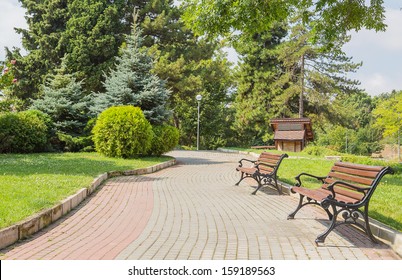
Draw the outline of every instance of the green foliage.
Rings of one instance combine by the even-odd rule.
[[[130,23],[122,21],[125,18],[127,9],[131,7],[131,13],[133,8],[131,1],[117,1],[101,0],[91,1],[73,0],[68,5],[69,16],[60,42],[66,44],[66,62],[70,73],[77,73],[77,79],[86,81],[82,89],[88,94],[93,91],[103,91],[102,81],[104,80],[103,75],[115,62],[114,57],[118,54],[118,50],[123,41],[123,34],[126,33]]]
[[[64,134],[77,135],[81,134],[89,119],[88,114],[89,101],[85,96],[82,90],[82,82],[77,81],[74,75],[65,73],[66,71],[64,63],[56,74],[49,77],[47,83],[43,86],[41,98],[34,100],[31,108],[39,110],[49,115],[53,121],[58,131],[64,133]]]
[[[9,62],[4,63],[0,63],[0,92],[2,92],[2,95],[5,96],[7,92],[7,89],[13,86],[13,85],[16,81],[14,80],[14,76],[13,71],[14,73],[13,66],[15,65],[16,61],[14,59],[13,63]]]
[[[229,63],[220,52],[213,59],[212,56],[214,47],[210,45],[204,45],[201,43],[198,47],[194,46],[175,61],[171,53],[166,53],[156,64],[155,71],[160,76],[167,80],[167,84],[171,91],[170,104],[173,109],[173,118],[174,124],[180,131],[180,143],[183,145],[196,145],[197,109],[198,105],[195,97],[199,94],[203,96],[200,104],[200,131],[201,129],[200,145],[204,148],[211,148],[217,145],[216,141],[219,139],[225,139],[229,138],[230,128],[233,113],[228,106],[232,98],[227,92],[232,84]]]
[[[110,107],[100,114],[93,129],[93,138],[95,145],[95,149],[100,153],[107,156],[114,157],[131,158],[140,155],[148,154],[147,153],[151,147],[153,134],[151,125],[146,119],[143,113],[139,107],[129,106],[116,106],[114,107]]]
[[[63,0],[46,0],[42,1],[28,0],[21,0],[22,7],[26,10],[26,18],[29,29],[16,28],[17,33],[21,34],[23,48],[28,51],[28,55],[22,56],[19,49],[14,49],[12,52],[8,50],[8,57],[18,60],[15,71],[15,77],[19,80],[12,92],[13,97],[18,97],[25,100],[29,98],[36,97],[44,81],[47,74],[52,73],[53,69],[57,69],[61,60],[64,55],[66,50],[66,43],[60,41],[65,28],[68,15],[68,11],[67,6],[69,1]]]
[[[50,136],[50,128],[51,122],[48,116],[38,111],[31,110],[17,113],[4,113],[0,114],[0,153],[28,153],[44,151],[47,147]]]
[[[240,34],[234,44],[235,48],[241,58],[240,64],[235,74],[236,87],[237,89],[234,105],[235,113],[235,121],[233,125],[238,138],[242,144],[249,145],[253,145],[266,142],[272,135],[269,123],[270,119],[276,116],[276,105],[273,103],[276,93],[272,87],[277,78],[280,63],[276,55],[275,50],[286,35],[286,31],[279,24],[269,31],[261,33],[247,34]],[[280,107],[287,107],[281,104]]]
[[[0,112],[8,112],[18,110],[22,107],[23,101],[16,97],[12,96],[12,91],[18,82],[17,78],[14,78],[15,66],[18,62],[15,60],[11,60],[4,63],[0,62]]]
[[[94,151],[94,144],[92,140],[92,136],[80,136],[74,137],[70,135],[59,132],[57,134],[57,143],[58,149],[63,151],[66,152],[89,152]]]
[[[376,118],[375,125],[379,128],[383,130],[383,134],[385,137],[390,136],[397,136],[402,126],[402,91],[394,91],[389,95],[385,95],[381,97],[377,100],[377,105],[373,112],[374,117]]]
[[[179,130],[173,126],[167,125],[161,125],[159,126],[153,126],[152,130],[154,134],[152,140],[152,144],[150,149],[149,154],[159,156],[174,149],[178,145],[179,141]]]
[[[28,29],[17,28],[17,32],[21,34],[24,49],[28,51],[28,55],[22,56],[17,48],[9,52],[9,56],[18,59],[18,65],[16,73],[19,82],[13,91],[13,95],[23,98],[36,98],[47,76],[54,73],[54,69],[59,68],[62,58],[65,57],[69,73],[77,73],[78,81],[85,80],[84,89],[85,94],[102,89],[103,72],[107,71],[113,64],[119,48],[123,41],[122,34],[129,33],[130,21],[130,16],[135,6],[143,6],[140,0],[134,1],[120,1],[98,0],[94,1],[84,0],[45,0],[41,1],[31,0],[21,0],[22,5],[26,10]]]
[[[306,154],[316,156],[335,155],[339,155],[340,153],[331,149],[322,146],[318,146],[310,145],[303,149],[303,153]]]
[[[256,32],[261,32],[270,29],[275,22],[282,22],[288,17],[293,10],[303,7],[307,7],[307,10],[314,11],[316,17],[324,19],[315,28],[317,36],[324,36],[328,40],[336,38],[339,33],[344,33],[350,30],[359,30],[364,27],[369,29],[373,29],[377,31],[384,30],[386,26],[384,23],[385,15],[384,5],[382,0],[374,1],[345,1],[323,0],[316,1],[308,0],[304,1],[294,0],[285,1],[279,0],[273,0],[269,1],[263,0],[229,1],[214,0],[185,0],[183,5],[186,9],[184,19],[188,27],[193,29],[198,34],[203,34],[207,33],[214,36],[231,34],[234,29],[244,33],[252,34]],[[303,21],[308,22],[309,18],[305,17]]]
[[[355,154],[362,155],[370,155],[374,152],[378,152],[381,148],[380,142],[381,138],[381,134],[379,130],[369,125],[357,129],[349,129],[339,125],[334,126],[328,126],[324,133],[319,133],[317,144],[321,146],[325,146],[338,152]]]
[[[169,104],[172,109],[173,125],[179,129],[181,145],[195,146],[196,142],[197,112],[197,102],[195,98],[198,94],[202,94],[200,124],[201,128],[200,147],[211,149],[217,147],[232,137],[232,131],[230,125],[233,121],[233,110],[227,108],[232,99],[228,94],[233,82],[231,75],[231,65],[219,49],[224,45],[218,40],[209,40],[209,38],[195,36],[191,30],[185,27],[181,19],[182,11],[170,1],[160,0],[153,0],[148,3],[154,7],[154,14],[144,13],[145,18],[142,25],[144,37],[144,45],[148,46],[156,61],[152,71],[165,81],[167,86],[170,90]],[[140,9],[140,18],[142,13]]]
[[[149,121],[153,124],[160,124],[166,121],[170,115],[170,111],[167,109],[166,105],[170,92],[166,89],[165,84],[159,77],[151,73],[153,62],[146,49],[142,48],[142,40],[141,31],[135,22],[131,35],[127,37],[127,46],[121,49],[121,54],[117,59],[116,69],[112,69],[107,76],[104,84],[106,91],[102,93],[95,94],[95,101],[92,110],[95,114],[99,113],[112,106],[123,105],[131,105],[140,107]]]
[[[332,41],[328,41],[325,37],[314,38],[315,34],[315,28],[322,19],[314,17],[312,12],[308,11],[308,7],[301,6],[300,8],[290,13],[288,21],[289,38],[284,40],[277,50],[277,55],[279,60],[282,64],[282,70],[274,85],[277,92],[274,102],[278,104],[280,114],[290,117],[294,114],[298,113],[299,117],[304,117],[304,115],[315,115],[322,120],[324,118],[331,119],[335,112],[333,112],[331,102],[339,96],[347,95],[356,91],[358,82],[347,78],[348,72],[354,72],[359,68],[361,64],[352,63],[351,58],[346,56],[342,50],[343,45],[349,41],[350,37],[340,32]],[[287,106],[279,106],[285,104]],[[294,109],[297,108],[298,112]]]

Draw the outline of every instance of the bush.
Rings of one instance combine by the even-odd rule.
[[[45,151],[48,147],[49,140],[51,136],[51,129],[52,123],[49,117],[40,111],[32,110],[16,113],[5,113],[0,115],[0,153],[28,153]]]
[[[173,150],[173,148],[177,146],[179,141],[179,133],[178,129],[172,126],[168,125],[162,125],[160,126],[154,126],[153,129],[153,133],[154,133],[152,141],[151,149],[149,153],[150,155],[154,155],[159,156],[163,154],[172,150]]]
[[[131,158],[143,154],[147,154],[151,146],[153,134],[151,125],[146,119],[142,111],[139,107],[129,106],[115,106],[107,109],[100,114],[93,129],[93,138],[96,151],[107,156],[114,157]]]
[[[303,153],[310,155],[317,156],[333,155],[337,155],[341,153],[327,147],[318,146],[308,145],[303,151]]]
[[[94,151],[92,136],[82,136],[74,137],[68,134],[67,134],[59,132],[57,134],[57,145],[59,150],[67,152],[89,152]]]

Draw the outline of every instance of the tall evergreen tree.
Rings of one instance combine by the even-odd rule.
[[[106,78],[104,85],[106,90],[105,92],[96,94],[94,105],[91,110],[97,114],[112,106],[121,105],[132,105],[140,107],[143,111],[146,118],[153,124],[160,124],[167,121],[171,112],[167,108],[167,101],[169,97],[169,92],[165,86],[165,82],[152,73],[153,61],[147,51],[147,48],[142,48],[142,41],[141,30],[136,22],[134,23],[132,31],[126,40],[126,47],[121,48],[121,54],[117,59],[116,67],[110,71]]]
[[[237,91],[234,105],[236,110],[236,116],[234,126],[240,138],[239,141],[249,144],[256,144],[267,141],[270,137],[269,120],[276,116],[273,101],[275,94],[271,86],[277,77],[280,63],[276,56],[275,50],[281,42],[287,31],[278,25],[269,32],[258,33],[251,35],[245,34],[239,35],[237,40],[234,41],[234,46],[241,60],[236,76]]]
[[[88,94],[93,91],[102,91],[103,74],[109,70],[114,64],[114,57],[118,54],[118,50],[124,39],[123,35],[130,23],[122,21],[125,15],[126,8],[123,8],[123,1],[97,0],[74,0],[68,5],[69,17],[66,25],[66,29],[60,41],[66,45],[66,63],[67,67],[71,73],[77,73],[78,80],[85,80],[84,91]]]
[[[298,116],[304,117],[306,109],[308,114],[320,115],[320,118],[326,114],[331,102],[336,98],[349,93],[357,91],[358,82],[348,78],[347,73],[356,71],[361,64],[353,63],[350,58],[346,56],[342,49],[343,45],[349,41],[350,37],[342,33],[339,34],[336,40],[329,42],[323,37],[315,37],[314,28],[320,21],[320,19],[316,19],[305,7],[295,11],[289,22],[289,38],[281,44],[278,50],[278,57],[282,64],[283,68],[274,86],[278,92],[275,102],[282,104],[287,104],[288,106],[278,106],[279,113],[284,116],[291,117],[297,115],[295,108],[298,108]],[[306,16],[309,20],[306,21]]]
[[[26,14],[25,18],[28,25],[28,29],[16,28],[17,33],[22,34],[22,45],[28,52],[26,56],[21,55],[19,48],[12,51],[8,50],[7,55],[9,59],[16,59],[18,62],[15,68],[15,76],[18,80],[12,91],[13,97],[18,97],[22,99],[27,99],[33,97],[37,97],[40,87],[44,82],[48,73],[50,73],[60,65],[61,59],[64,55],[66,50],[66,45],[61,42],[61,38],[66,26],[68,15],[67,5],[69,0],[45,0],[41,1],[31,0],[20,0],[22,7],[26,9]]]

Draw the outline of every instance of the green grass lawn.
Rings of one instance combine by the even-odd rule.
[[[108,158],[95,153],[51,153],[47,154],[32,154],[26,155],[4,154],[0,154],[0,228],[4,228],[24,219],[44,209],[52,207],[65,198],[75,193],[82,188],[89,187],[94,178],[103,173],[110,171],[121,171],[147,167],[169,160],[169,157],[149,157],[137,159],[120,159]]]
[[[397,174],[384,176],[379,184],[370,201],[369,212],[369,216],[397,230],[402,231],[402,172],[399,171]],[[278,172],[279,180],[292,185],[296,182],[295,178],[299,173],[304,172],[320,176],[326,176],[334,162],[323,157],[309,155],[302,152],[300,153],[296,153],[286,152],[293,158],[285,158],[281,164]],[[321,185],[317,181],[311,178],[303,177],[302,179],[306,186],[306,187],[317,188]],[[241,150],[252,151],[260,154],[262,150],[241,149]],[[284,153],[282,152],[272,150],[271,153]],[[378,162],[378,164],[384,165],[384,162]],[[394,168],[395,163],[392,163]]]

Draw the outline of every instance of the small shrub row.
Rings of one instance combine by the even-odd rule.
[[[153,127],[145,117],[141,109],[130,105],[131,106],[115,106],[107,109],[100,114],[93,129],[93,139],[96,151],[106,156],[113,157],[130,158],[142,155],[155,155],[159,156],[173,149],[178,144],[179,136],[178,130],[172,126],[166,125],[157,126]]]

